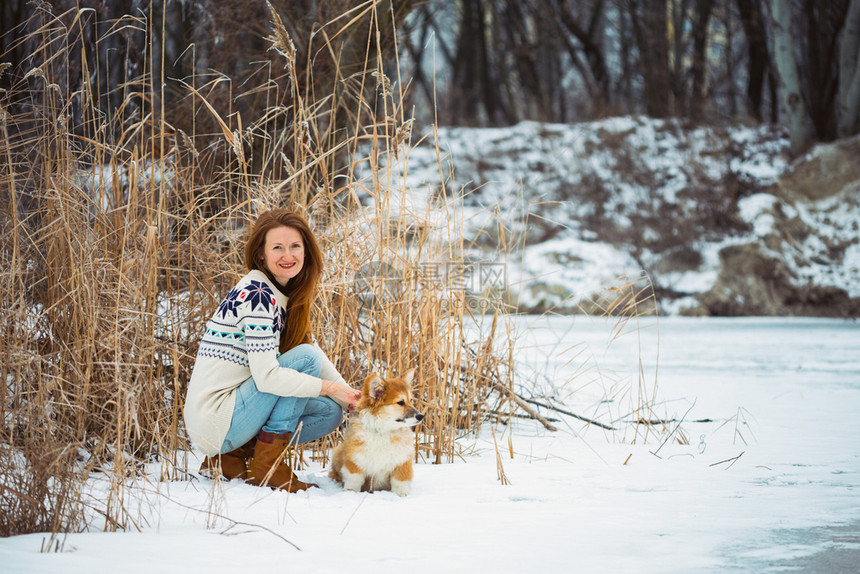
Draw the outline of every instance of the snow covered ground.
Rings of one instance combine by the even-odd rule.
[[[463,439],[464,460],[442,465],[418,464],[412,495],[402,499],[390,493],[361,494],[342,492],[317,466],[302,474],[323,486],[293,496],[242,484],[198,480],[158,483],[156,474],[125,493],[126,500],[139,500],[141,532],[73,534],[59,540],[59,551],[40,553],[47,536],[33,535],[0,539],[0,562],[3,573],[192,572],[564,572],[856,572],[860,559],[860,425],[856,424],[860,397],[860,324],[847,321],[808,319],[644,319],[613,338],[612,325],[592,317],[518,318],[520,375],[518,391],[525,395],[549,394],[567,410],[599,420],[617,430],[605,430],[557,412],[543,410],[560,430],[551,433],[530,419],[494,428],[507,486],[499,483],[493,429],[486,425],[481,437]],[[640,416],[679,419],[649,429],[633,422]],[[644,401],[653,406],[648,412],[633,410]]]

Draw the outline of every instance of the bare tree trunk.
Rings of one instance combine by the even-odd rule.
[[[765,117],[762,109],[764,84],[770,63],[767,46],[767,35],[765,29],[763,17],[758,0],[737,0],[737,5],[740,12],[747,43],[748,55],[747,110],[756,120],[760,121]]]
[[[610,77],[608,72],[603,48],[600,44],[597,37],[601,32],[604,15],[604,4],[603,0],[596,1],[587,27],[583,26],[573,17],[572,10],[566,0],[554,0],[552,4],[555,12],[550,16],[556,16],[561,25],[559,29],[567,31],[579,41],[585,54],[591,75],[597,87],[597,92],[591,94],[594,109],[600,110],[607,106],[611,101]],[[572,62],[577,61],[576,49],[563,33],[562,40],[570,55]]]
[[[708,29],[714,3],[713,0],[698,0],[696,4],[696,16],[695,27],[693,31],[694,41],[694,51],[692,69],[693,81],[690,96],[690,115],[695,121],[701,118],[702,107],[705,102],[704,86],[707,67],[707,51]],[[731,52],[728,53],[727,61],[731,63]]]
[[[726,50],[727,54],[726,61],[726,70],[728,81],[728,88],[727,93],[729,113],[730,117],[734,118],[738,115],[737,104],[735,74],[734,46],[735,30],[731,8],[727,5],[724,10],[725,18],[724,22],[726,31]]]
[[[484,21],[484,14],[480,0],[469,0],[461,3],[462,9],[452,76],[453,100],[451,104],[452,119],[455,124],[463,123],[467,125],[477,121],[483,98],[481,91],[482,80],[485,74],[486,60],[486,51]]]
[[[500,97],[502,90],[497,77],[494,73],[489,36],[498,31],[493,29],[492,12],[488,10],[488,3],[484,0],[460,0],[461,20],[457,38],[456,54],[453,61],[451,101],[452,120],[455,124],[470,125],[479,125],[484,122],[494,125],[501,125],[509,120]]]
[[[806,109],[801,92],[798,70],[793,50],[794,46],[791,30],[792,15],[791,6],[791,0],[773,0],[774,53],[779,85],[779,93],[782,106],[782,122],[787,128],[789,132],[791,152],[795,155],[801,154],[809,143],[810,132],[808,126]]]
[[[632,35],[629,11],[619,8],[618,13],[620,44],[619,56],[621,61],[621,72],[618,78],[617,88],[615,91],[618,95],[617,102],[621,104],[621,108],[625,113],[629,113],[633,108],[632,104],[633,98],[633,78],[635,68],[631,56],[633,49],[634,42],[631,41]]]
[[[644,79],[646,111],[652,117],[660,118],[671,115],[673,103],[672,99],[671,78],[668,57],[669,50],[667,32],[666,0],[648,0],[644,2],[627,1],[639,53],[639,70]],[[641,12],[637,9],[641,5]]]
[[[845,23],[849,0],[832,0],[826,3],[814,0],[803,0],[803,17],[799,19],[805,29],[806,38],[804,58],[797,61],[808,114],[813,132],[812,137],[817,140],[826,141],[836,138],[839,82],[839,40],[841,31]]]
[[[847,18],[842,34],[839,64],[839,108],[837,134],[841,137],[845,137],[860,132],[860,0],[851,0]]]
[[[688,31],[692,24],[688,28],[688,20],[695,17],[695,9],[691,7],[695,0],[672,0],[668,1],[669,13],[666,21],[671,23],[671,30],[667,30],[667,41],[672,40],[671,46],[670,83],[676,106],[673,111],[675,115],[689,116],[690,111],[691,99],[688,92],[687,71],[690,61],[688,53]]]
[[[419,34],[417,42],[407,34],[403,42],[411,62],[413,81],[425,99],[428,106],[432,106],[435,100],[433,83],[432,78],[428,78],[424,68],[424,62],[425,48],[430,37],[433,17],[426,4],[418,7],[416,12],[418,23],[414,31]],[[435,76],[435,68],[433,72]]]
[[[543,39],[531,40],[528,29],[529,23],[540,28],[539,21],[540,13],[529,13],[528,7],[519,2],[507,0],[494,16],[495,29],[501,41],[498,47],[499,52],[506,48],[513,58],[509,66],[500,61],[499,68],[512,78],[503,83],[510,89],[517,85],[516,79],[519,79],[517,93],[510,93],[511,108],[520,107],[516,120],[527,118],[542,121],[549,121],[551,116],[551,107],[549,103],[550,87],[542,82],[541,68],[543,55],[541,53]]]

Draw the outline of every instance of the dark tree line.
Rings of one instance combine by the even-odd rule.
[[[570,122],[628,113],[720,123],[740,119],[780,123],[789,128],[796,153],[812,142],[860,133],[860,0],[376,0],[271,0],[295,42],[299,67],[313,60],[313,89],[345,86],[364,69],[366,58],[381,56],[393,70],[394,30],[400,33],[399,63],[410,75],[418,115],[451,125],[508,125],[523,120]],[[96,92],[105,111],[128,102],[122,87],[145,73],[152,86],[166,82],[176,125],[182,122],[180,80],[213,81],[206,96],[229,111],[261,105],[250,96],[233,103],[221,84],[226,78],[233,86],[285,80],[264,68],[271,17],[266,1],[230,2],[223,0],[55,0],[50,13],[79,30],[69,58],[52,63],[98,71]],[[4,0],[0,5],[0,61],[27,68],[25,59],[53,40],[34,33],[47,17],[31,19],[35,10],[47,13],[46,4],[29,0]],[[361,19],[337,35],[342,25],[369,6],[378,20],[383,51],[367,50],[375,43],[374,28]],[[338,36],[332,50],[318,48],[326,34]],[[303,81],[309,77],[303,67],[297,75]]]
[[[860,97],[858,45],[860,41],[860,0],[436,0],[421,4],[412,15],[407,54],[419,95],[431,99],[435,73],[437,110],[442,124],[502,125],[524,120],[570,122],[619,113],[641,113],[656,117],[678,117],[698,121],[725,122],[739,118],[804,126],[805,133],[791,133],[798,151],[813,140],[827,140],[860,132],[857,101]]]

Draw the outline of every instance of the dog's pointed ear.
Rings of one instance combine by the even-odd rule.
[[[413,380],[415,372],[414,368],[408,370],[404,373],[402,377],[406,384],[410,386],[412,385]]]
[[[384,393],[384,382],[378,375],[372,374],[365,379],[365,394],[370,397],[371,401],[375,402],[381,399]]]

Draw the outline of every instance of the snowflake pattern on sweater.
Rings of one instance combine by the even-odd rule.
[[[248,352],[266,352],[277,350],[281,331],[286,320],[286,310],[278,304],[271,287],[265,282],[252,279],[245,284],[239,284],[228,293],[207,325],[206,331],[200,344],[199,355],[232,362],[244,366],[249,366]]]

